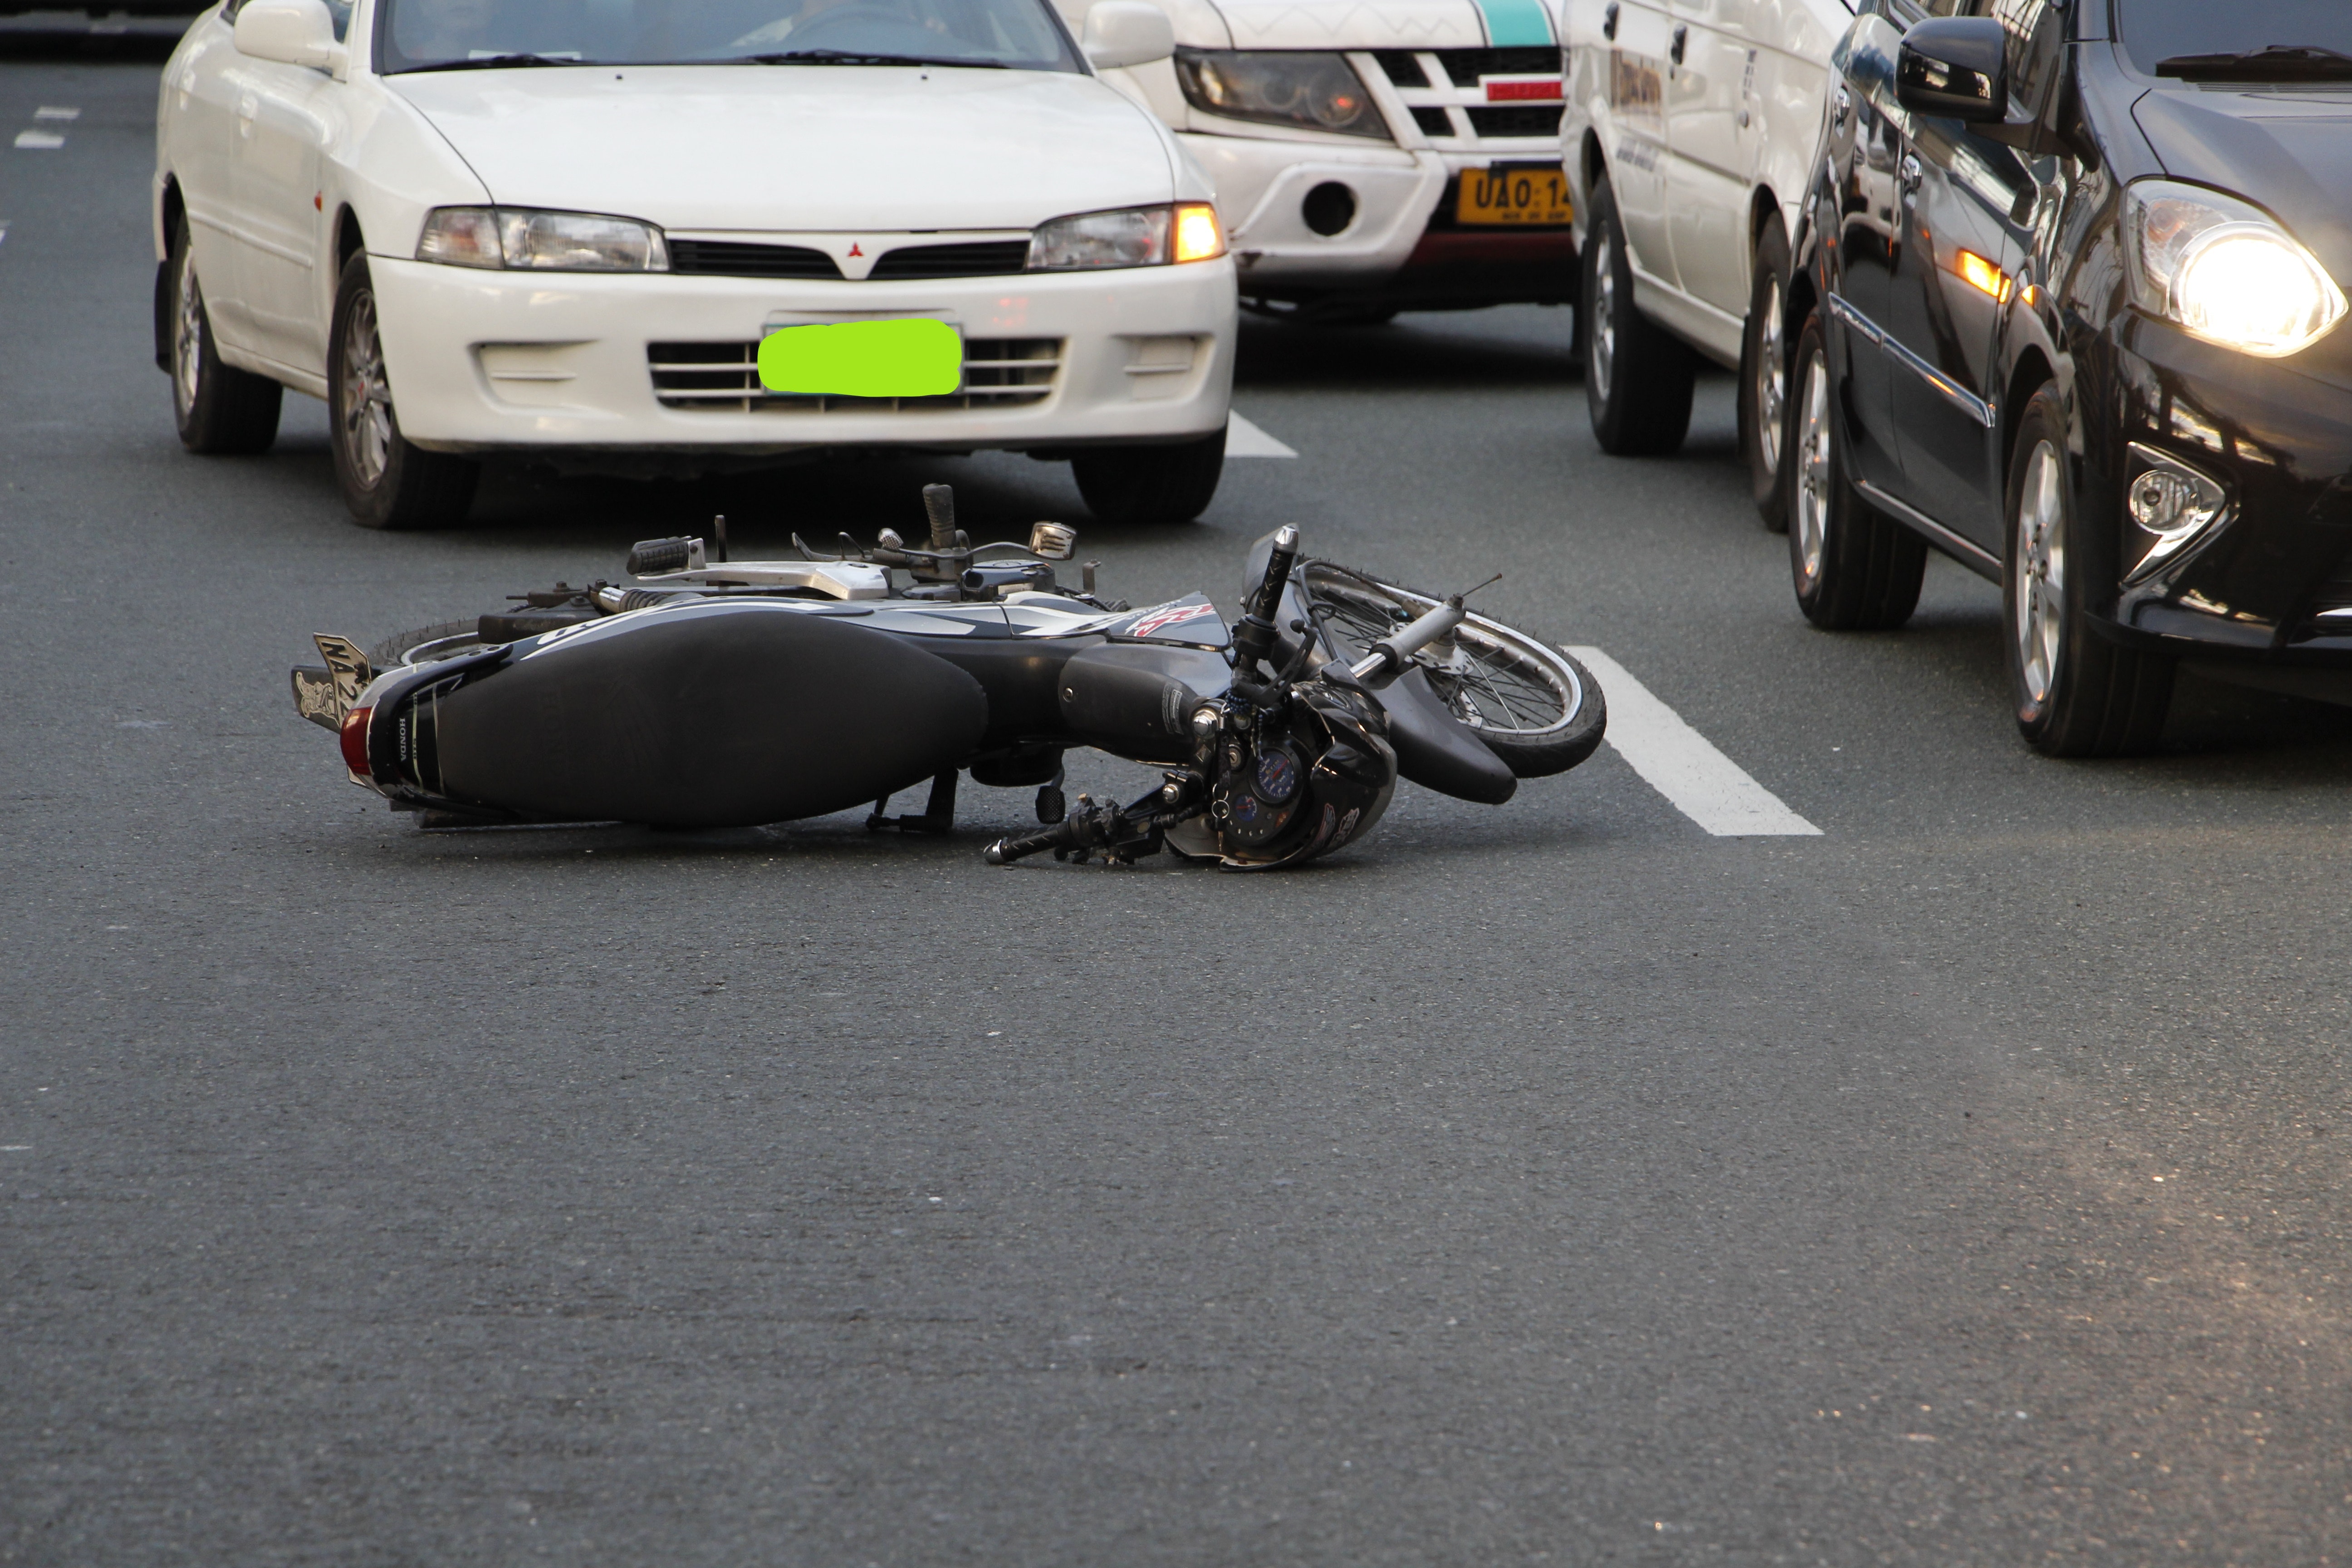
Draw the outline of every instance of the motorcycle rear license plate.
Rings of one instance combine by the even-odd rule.
[[[1553,165],[1519,166],[1501,165],[1486,169],[1466,169],[1460,174],[1455,218],[1461,225],[1548,226],[1566,226],[1572,221],[1572,205],[1562,170]]]

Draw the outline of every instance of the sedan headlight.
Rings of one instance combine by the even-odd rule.
[[[2137,303],[2196,336],[2252,354],[2273,358],[2296,353],[2332,329],[2347,311],[2346,296],[2309,251],[2271,216],[2251,205],[2207,188],[2152,178],[2136,183],[2126,191],[2126,227],[2135,253],[2133,281]]]
[[[1051,220],[1034,230],[1026,267],[1032,271],[1133,268],[1213,259],[1225,253],[1225,244],[1213,207],[1206,204],[1177,204],[1075,215]]]
[[[429,213],[416,251],[416,259],[452,265],[495,268],[627,272],[668,271],[666,240],[659,227],[632,219],[595,215],[501,208],[445,207]]]
[[[1341,54],[1297,51],[1181,50],[1176,56],[1177,74],[1186,99],[1195,108],[1213,115],[1386,140],[1390,132],[1353,68]]]

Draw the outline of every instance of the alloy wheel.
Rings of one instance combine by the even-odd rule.
[[[1796,451],[1797,480],[1791,521],[1801,576],[1800,591],[1809,591],[1821,578],[1831,497],[1832,435],[1825,357],[1816,350],[1803,368]]]
[[[2027,458],[2016,520],[2014,616],[2020,669],[2029,700],[2037,708],[2047,701],[2054,686],[2063,629],[2064,570],[2063,463],[2052,442],[2041,440]]]
[[[1777,472],[1780,458],[1781,426],[1786,393],[1786,373],[1783,346],[1783,300],[1778,277],[1772,278],[1761,319],[1756,356],[1754,394],[1759,453],[1768,471]]]
[[[1595,284],[1595,320],[1588,325],[1589,376],[1600,398],[1605,403],[1608,396],[1616,340],[1615,299],[1612,234],[1608,226],[1599,227],[1592,239]]]
[[[341,437],[354,477],[363,488],[373,489],[382,479],[387,466],[393,432],[391,399],[382,358],[372,292],[362,290],[354,298],[345,329],[341,360]]]
[[[184,239],[178,262],[173,324],[173,387],[179,409],[184,416],[194,407],[200,390],[201,366],[205,320],[191,245]]]

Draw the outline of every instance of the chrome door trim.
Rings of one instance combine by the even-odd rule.
[[[1902,500],[1858,477],[1853,481],[1858,492],[1872,505],[1924,535],[1932,543],[1973,570],[1998,582],[2003,565],[1997,556],[1939,523]]]
[[[1923,379],[1945,399],[1983,429],[1992,429],[1997,420],[1991,405],[1967,391],[1889,334],[1833,290],[1827,296],[1832,316],[1878,346],[1891,358]]]

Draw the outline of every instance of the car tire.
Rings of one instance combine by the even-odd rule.
[[[2056,389],[2046,385],[2029,400],[2020,419],[2004,500],[2007,544],[2002,585],[2009,665],[2020,730],[2029,743],[2046,755],[2080,757],[2126,754],[2152,749],[2160,738],[2173,688],[2175,663],[2169,657],[2119,644],[2095,633],[2086,604],[2081,524],[2068,464],[2065,410]]]
[[[172,379],[178,438],[189,451],[205,455],[251,455],[265,451],[274,443],[280,418],[283,389],[278,382],[226,365],[219,357],[196,271],[189,222],[183,213],[175,226],[169,257],[167,313],[169,338],[168,370]]]
[[[1903,626],[1916,608],[1925,573],[1927,547],[1922,538],[1869,506],[1858,493],[1849,474],[1821,315],[1817,310],[1806,321],[1792,361],[1796,394],[1786,433],[1788,536],[1794,589],[1800,608],[1812,625],[1829,630],[1893,629]]]
[[[468,511],[478,476],[478,464],[469,458],[423,450],[402,437],[385,374],[375,301],[366,256],[354,253],[342,268],[332,312],[328,372],[331,447],[337,481],[352,517],[363,526],[380,529],[411,529],[459,523]]]
[[[1786,310],[1790,268],[1788,242],[1777,217],[1768,224],[1756,247],[1750,300],[1743,334],[1738,408],[1739,442],[1750,472],[1752,499],[1766,527],[1777,532],[1788,527],[1787,497],[1781,461],[1787,451],[1787,412],[1790,356]]]
[[[1604,174],[1593,185],[1591,197],[1591,216],[1582,251],[1582,314],[1585,320],[1585,384],[1591,427],[1603,451],[1619,456],[1667,455],[1678,450],[1688,430],[1696,365],[1692,353],[1683,343],[1644,318],[1634,304],[1631,263],[1610,184]]]
[[[1072,473],[1083,500],[1097,521],[1121,525],[1160,525],[1192,521],[1207,509],[1220,483],[1227,435],[1222,427],[1209,437],[1181,444],[1092,448],[1072,457]]]

